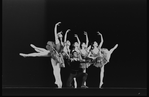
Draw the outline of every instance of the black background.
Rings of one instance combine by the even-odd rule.
[[[85,42],[85,36],[83,35],[83,31],[87,31],[89,38],[89,45],[94,41],[100,42],[100,38],[96,32],[99,31],[102,33],[104,40],[103,47],[108,49],[113,48],[115,44],[119,44],[118,48],[114,51],[111,57],[110,62],[105,67],[104,87],[146,87],[147,75],[146,61],[147,45],[147,39],[146,35],[147,31],[147,26],[146,22],[147,18],[147,9],[146,0],[3,0],[2,3],[2,86],[23,87],[41,86],[44,87],[54,87],[54,79],[50,58],[36,57],[24,58],[18,55],[21,53],[30,53],[34,52],[34,49],[30,47],[31,43],[39,47],[45,48],[46,43],[50,40],[54,42],[54,27],[57,22],[62,22],[58,28],[58,31],[62,31],[64,32],[68,29],[72,29],[68,34],[68,38],[73,44],[76,40],[73,34],[77,33],[79,37],[82,42]],[[99,75],[100,69],[92,66],[87,70],[88,74],[87,85],[90,87],[98,87],[99,81]],[[67,68],[62,68],[62,78],[64,86],[68,75]]]

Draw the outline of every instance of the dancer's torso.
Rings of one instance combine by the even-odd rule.
[[[46,46],[47,49],[50,50],[49,56],[56,61],[56,63],[64,64],[64,61],[61,53],[63,49],[63,46],[60,44],[54,44],[54,43],[50,41],[49,45]],[[63,67],[63,66],[62,65],[62,67]]]

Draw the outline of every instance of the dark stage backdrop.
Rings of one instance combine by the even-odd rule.
[[[31,86],[51,87],[55,86],[54,83],[54,79],[50,58],[46,57],[26,58],[19,56],[19,53],[30,53],[34,52],[34,49],[30,47],[30,43],[40,47],[44,48],[48,40],[54,41],[54,27],[57,22],[62,22],[58,28],[58,31],[63,31],[64,34],[67,29],[72,29],[68,34],[68,38],[73,44],[76,40],[73,34],[77,33],[79,37],[82,42],[85,42],[85,36],[83,35],[83,31],[87,31],[89,38],[89,45],[95,41],[100,42],[100,37],[96,35],[98,30],[102,33],[104,40],[103,47],[110,49],[116,45],[114,44],[119,44],[118,48],[114,51],[111,57],[110,62],[105,67],[104,87],[146,87],[147,81],[146,55],[147,49],[147,39],[146,35],[147,31],[147,26],[146,21],[147,19],[146,0],[3,0],[2,3],[2,86],[21,87],[33,87]],[[100,69],[92,66],[87,70],[88,75],[87,84],[90,87],[98,87],[99,83],[99,75]],[[64,87],[68,76],[68,69],[63,67],[62,72],[62,78]]]

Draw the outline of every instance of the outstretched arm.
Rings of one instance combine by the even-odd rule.
[[[100,32],[96,32],[99,33],[97,34],[101,36],[101,41],[98,47],[99,48],[101,48],[103,44],[103,37],[101,33]]]
[[[84,33],[86,36],[86,47],[88,47],[89,40],[88,37],[87,32],[84,31]]]
[[[77,39],[79,46],[80,48],[80,41],[77,34],[75,34],[75,36]]]
[[[55,24],[54,35],[55,33],[55,43],[58,44],[59,42],[57,32],[57,26],[62,22],[59,22]]]
[[[68,29],[65,34],[64,39],[64,44],[66,42],[67,38],[67,33],[71,30],[69,29]]]

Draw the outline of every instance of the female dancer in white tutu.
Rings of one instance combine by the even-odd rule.
[[[113,52],[118,46],[118,45],[117,43],[114,47],[109,50],[105,48],[101,48],[101,58],[100,62],[101,66],[100,79],[99,89],[100,88],[101,88],[103,84],[104,71],[104,67],[110,60],[111,55]]]
[[[47,49],[37,47],[31,44],[31,48],[32,46],[37,52],[38,53],[34,53],[26,54],[20,53],[21,56],[26,57],[36,57],[40,56],[38,57],[45,56],[49,56],[51,57],[51,61],[53,69],[53,73],[55,78],[55,84],[59,87],[57,88],[62,88],[62,83],[61,79],[60,70],[61,67],[65,67],[63,58],[61,54],[60,54],[63,49],[63,47],[60,42],[58,38],[61,38],[62,36],[61,32],[57,33],[57,26],[62,22],[58,22],[55,26],[54,32],[55,36],[55,43],[51,42],[53,41],[48,41],[47,44],[46,48],[49,50],[45,50]]]
[[[62,39],[63,38],[60,38],[61,44],[62,44],[64,48],[63,49],[63,53],[62,53],[64,57],[70,59],[70,46],[71,44],[69,40],[67,40],[67,35],[70,30],[71,29],[68,29],[65,34],[64,38],[64,42]]]
[[[88,57],[89,51],[91,47],[91,46],[88,47],[89,40],[88,37],[87,32],[84,32],[84,34],[86,37],[86,43],[83,42],[81,46],[82,47],[78,47],[80,48],[80,53],[82,57],[83,61],[82,59],[81,65],[80,63],[82,70],[83,68],[83,74],[84,72],[87,76],[88,74],[86,72],[86,67],[87,69],[90,65],[87,59]],[[86,81],[87,77],[88,76],[84,77],[82,83],[82,87],[88,88],[86,85]],[[80,44],[80,41],[77,35],[77,39],[79,42]]]
[[[101,48],[103,43],[103,38],[101,33],[100,32],[96,32],[99,33],[97,34],[101,36],[101,41],[98,47],[97,41],[96,43],[95,41],[93,45],[94,46],[93,49],[90,54],[90,57],[94,59],[94,63],[93,61],[94,65],[94,66],[99,67],[101,68],[100,73],[100,81],[99,88],[101,88],[103,84],[104,72],[104,68],[105,64],[107,64],[109,62],[111,55],[113,52],[118,46],[118,44],[116,44],[113,48],[109,50],[105,48]]]

